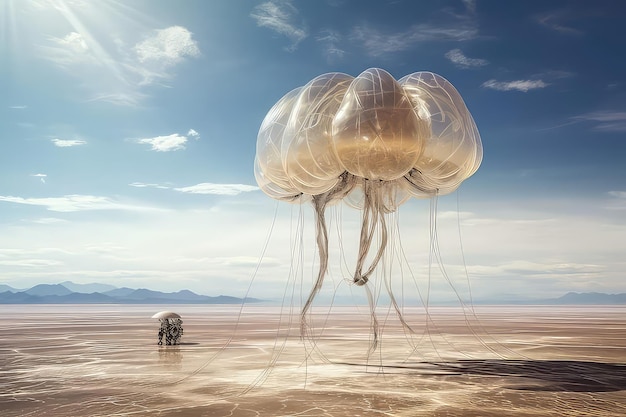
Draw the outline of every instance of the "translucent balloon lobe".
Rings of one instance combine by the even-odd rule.
[[[422,156],[415,163],[414,170],[407,177],[409,192],[419,197],[424,196],[423,189],[428,193],[435,191],[441,195],[453,191],[467,178],[477,171],[482,159],[482,146],[476,126],[458,91],[444,78],[436,74],[428,72],[417,72],[401,78],[399,83],[411,98],[416,112],[422,118],[429,119],[430,133],[427,138]]]
[[[415,112],[411,101],[398,82],[388,73],[380,69],[368,69],[355,78],[347,90],[333,122],[333,141],[337,155],[346,171],[354,175],[373,180],[392,180],[402,177],[414,166],[423,150],[424,143],[428,134],[428,121],[419,117]]]
[[[334,116],[348,87],[354,78],[346,74],[334,73],[318,76],[302,88],[294,105],[283,135],[281,154],[286,175],[298,189],[307,194],[320,194],[330,190],[338,183],[340,174],[345,170],[334,152],[331,128]]]

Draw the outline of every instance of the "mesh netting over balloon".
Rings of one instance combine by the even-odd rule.
[[[372,67],[356,77],[341,73],[329,73],[318,76],[302,87],[294,89],[281,98],[270,110],[263,121],[258,134],[255,163],[255,177],[260,188],[271,198],[294,203],[311,202],[316,216],[316,240],[319,256],[319,269],[315,283],[301,311],[301,333],[307,334],[307,313],[321,288],[328,269],[328,234],[325,216],[326,207],[341,200],[362,212],[359,248],[353,278],[354,284],[365,287],[369,294],[367,282],[385,253],[389,232],[385,215],[393,212],[411,197],[429,198],[452,193],[466,179],[476,172],[482,160],[482,145],[475,123],[457,90],[445,78],[430,72],[416,72],[397,80],[384,70]]]

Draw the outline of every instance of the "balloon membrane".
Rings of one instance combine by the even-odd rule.
[[[412,101],[397,81],[388,73],[380,69],[368,69],[354,79],[346,91],[338,111],[334,118],[332,134],[334,149],[346,171],[356,176],[369,179],[390,181],[402,177],[414,166],[423,150],[428,134],[428,118],[421,118],[414,110]]]
[[[357,260],[352,282],[364,287],[385,252],[389,232],[385,216],[396,211],[410,197],[429,198],[452,193],[465,180],[475,173],[482,160],[482,145],[476,125],[458,91],[445,78],[430,72],[415,72],[397,80],[381,68],[369,68],[356,77],[341,73],[329,73],[318,76],[305,85],[288,92],[269,110],[258,132],[254,172],[258,185],[264,193],[277,200],[300,203],[311,200],[316,216],[316,238],[320,262],[317,279],[301,312],[301,331],[306,332],[308,310],[321,287],[328,268],[328,235],[324,210],[330,204],[341,201],[362,211],[362,223]],[[371,255],[370,250],[375,240],[378,246]]]

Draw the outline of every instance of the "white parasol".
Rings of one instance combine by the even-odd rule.
[[[182,317],[178,314],[170,311],[162,311],[157,313],[152,316],[153,319],[167,319],[176,318],[180,318]]]

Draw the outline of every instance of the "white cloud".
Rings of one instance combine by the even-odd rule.
[[[292,51],[296,49],[299,43],[308,36],[307,31],[303,28],[298,26],[293,22],[295,13],[297,15],[297,10],[289,0],[281,1],[269,1],[256,6],[254,10],[250,15],[256,22],[259,27],[266,27],[290,39],[292,43],[288,50]]]
[[[165,136],[159,136],[152,138],[139,139],[137,143],[144,144],[150,144],[153,150],[161,152],[173,151],[183,149],[185,149],[185,145],[187,141],[187,137],[176,134],[173,134]]]
[[[125,203],[101,196],[81,195],[67,195],[62,197],[32,198],[27,198],[11,196],[0,196],[0,202],[6,202],[11,203],[46,207],[47,210],[59,212],[72,212],[94,210],[123,210],[138,211],[157,210],[154,208]]]
[[[154,183],[148,183],[134,182],[128,185],[130,186],[140,188],[153,188],[164,189],[168,189],[171,187]]]
[[[596,122],[596,124],[593,128],[594,130],[608,132],[626,132],[626,112],[614,111],[597,111],[573,117],[572,119],[576,121],[585,121]]]
[[[492,79],[487,81],[482,84],[482,87],[494,89],[500,91],[508,91],[515,90],[524,92],[528,92],[529,90],[543,88],[547,87],[549,84],[544,82],[541,80],[519,80],[507,82],[500,82]]]
[[[51,141],[58,147],[70,147],[83,145],[87,143],[86,141],[82,140],[66,140],[55,138]]]
[[[12,105],[14,106],[9,106],[9,108],[14,109],[19,109],[17,110],[25,109],[28,107],[25,105]]]
[[[200,183],[192,186],[184,187],[177,187],[179,188],[153,183],[149,183],[135,182],[128,185],[139,188],[147,188],[170,189],[185,193],[196,194],[226,195],[231,196],[238,195],[245,192],[249,192],[259,190],[259,187],[242,184],[227,184],[205,183]]]
[[[139,76],[141,79],[139,83],[141,87],[153,84],[159,80],[167,79],[172,77],[172,68],[181,63],[187,58],[195,58],[200,56],[201,52],[196,41],[194,40],[191,32],[185,28],[180,26],[172,26],[167,28],[155,31],[153,35],[134,45],[132,57],[127,59],[125,66],[133,76]]]
[[[202,183],[191,186],[179,188],[174,188],[174,190],[186,193],[199,194],[228,195],[237,195],[244,192],[249,192],[258,190],[259,188],[255,186],[240,184],[225,184],[203,183]]]
[[[145,138],[137,140],[137,143],[151,145],[151,149],[160,152],[176,151],[177,150],[185,149],[185,145],[188,141],[188,137],[199,139],[200,136],[198,132],[193,129],[189,129],[186,136],[177,133],[165,136],[159,136],[152,138]]]
[[[467,68],[486,66],[489,62],[483,59],[474,58],[470,58],[466,57],[460,49],[453,49],[446,53],[445,56],[447,58],[453,63],[458,66],[462,68]]]
[[[195,40],[192,39],[192,33],[185,28],[180,26],[172,26],[165,29],[157,30],[155,35],[135,45],[134,49],[140,62],[158,62],[162,65],[170,66],[179,63],[186,57],[199,57],[200,51]]]
[[[610,191],[609,194],[610,196],[622,199],[626,199],[626,191]]]

